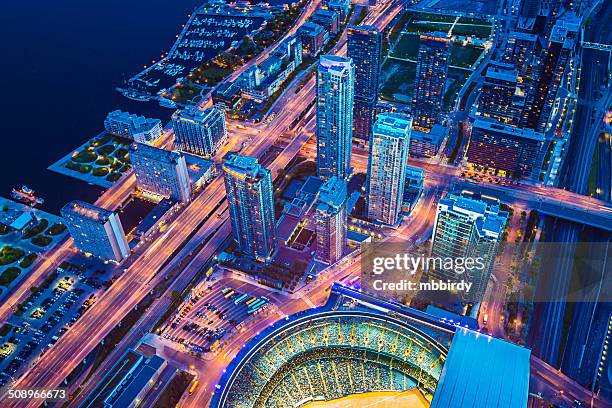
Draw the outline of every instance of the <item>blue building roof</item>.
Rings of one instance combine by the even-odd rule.
[[[529,372],[530,350],[523,348],[519,346],[466,329],[459,329],[455,334],[430,408],[522,408],[527,406],[529,383]]]

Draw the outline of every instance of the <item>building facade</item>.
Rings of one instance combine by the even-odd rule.
[[[483,269],[474,268],[464,273],[459,273],[454,269],[449,270],[439,268],[429,275],[444,280],[457,281],[467,277],[472,284],[469,293],[462,294],[463,299],[477,303],[481,301],[488,282],[499,244],[502,238],[508,216],[506,212],[500,210],[499,201],[474,197],[465,192],[461,194],[451,193],[439,201],[433,233],[432,255],[443,258],[448,257],[455,259],[469,257],[482,257]]]
[[[470,140],[466,155],[468,165],[479,171],[486,171],[495,172],[503,176],[521,178],[528,178],[539,174],[545,138],[543,133],[535,132],[531,129],[524,129],[476,118],[472,128]]]
[[[541,62],[538,66],[533,75],[532,83],[526,94],[525,110],[522,116],[521,126],[541,132],[546,131],[549,123],[558,92],[566,73],[566,68],[571,57],[574,44],[574,40],[566,36],[567,33],[555,30],[551,36],[549,43],[541,58]]]
[[[190,200],[191,187],[185,158],[183,154],[177,151],[170,151],[142,144],[133,144],[130,149],[130,157],[132,168],[136,176],[138,188],[147,193],[157,196],[170,199],[175,201],[186,202]]]
[[[316,102],[317,168],[318,176],[326,180],[334,176],[346,179],[349,175],[351,170],[350,165],[351,160],[353,115],[354,83],[355,68],[352,59],[331,55],[321,56],[317,74]]]
[[[77,248],[83,252],[91,254],[104,260],[116,262],[120,262],[128,257],[130,253],[130,249],[120,220],[117,214],[99,207],[80,201],[73,201],[68,203],[62,208],[60,212],[71,235]]]
[[[274,248],[275,223],[272,178],[270,171],[258,163],[256,158],[234,155],[223,163],[224,178],[231,222],[237,249],[244,254],[252,257],[261,261],[266,261],[270,259]]]
[[[175,111],[172,117],[172,123],[176,138],[175,143],[180,150],[208,158],[214,155],[217,150],[227,139],[227,132],[224,112],[216,108],[208,108],[204,110],[199,110],[195,105],[187,109]]]
[[[315,256],[317,260],[329,265],[334,264],[342,258],[346,244],[347,224],[347,213],[346,209],[347,189],[347,182],[344,180],[335,176],[331,178],[321,187],[314,217],[315,221],[317,241],[317,245]]]
[[[136,142],[152,144],[162,136],[163,129],[161,120],[157,119],[151,119],[119,110],[115,110],[108,114],[104,122],[105,130],[108,132],[124,137],[132,139]]]
[[[402,207],[405,183],[407,162],[410,145],[410,138],[412,123],[412,119],[400,114],[384,113],[379,115],[374,125],[369,146],[369,151],[367,181],[367,216],[370,220],[393,226],[398,224]]]
[[[478,101],[478,110],[477,114],[484,118],[488,118],[502,123],[511,125],[518,126],[524,105],[524,96],[518,85],[518,73],[514,67],[510,65],[496,64],[498,65],[490,65],[485,76],[485,81],[481,89]]]
[[[440,34],[421,34],[418,55],[415,84],[414,89],[413,112],[413,126],[418,130],[428,131],[437,123],[441,121],[442,108],[445,85],[447,77],[450,54],[451,39],[440,32]]]
[[[353,118],[353,137],[365,141],[369,140],[374,119],[379,87],[382,56],[382,34],[376,27],[367,25],[349,27],[347,33],[347,55],[353,60],[355,67],[355,82]]]
[[[298,31],[298,35],[300,39],[304,53],[312,57],[316,57],[320,52],[329,39],[329,33],[319,24],[310,21],[301,25]]]

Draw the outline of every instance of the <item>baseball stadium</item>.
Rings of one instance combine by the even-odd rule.
[[[455,400],[459,391],[466,405],[472,407],[521,407],[526,405],[529,374],[529,351],[411,308],[335,284],[326,305],[298,313],[277,322],[251,340],[230,363],[216,388],[210,407],[254,408],[275,407],[291,408],[390,407],[422,408],[433,407],[460,407],[465,405],[447,403]],[[488,362],[516,365],[515,370],[509,370],[511,378],[496,363],[489,367]],[[495,374],[506,376],[507,382],[491,381]]]

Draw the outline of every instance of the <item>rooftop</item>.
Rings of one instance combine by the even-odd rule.
[[[79,200],[75,200],[68,203],[62,207],[61,212],[64,216],[71,213],[79,216],[85,218],[101,223],[105,223],[114,212],[93,205]]]
[[[381,113],[374,124],[373,133],[383,134],[387,136],[403,137],[407,134],[409,134],[412,126],[412,118],[406,115],[395,113]]]
[[[431,408],[440,408],[444,407],[463,408],[526,407],[528,396],[530,351],[519,346],[466,329],[458,329],[454,336],[432,401]]]
[[[237,155],[231,155],[223,164],[223,170],[227,173],[231,173],[235,177],[245,178],[247,177],[256,178],[262,175],[264,171],[268,171],[257,161],[257,158],[253,157]]]
[[[316,23],[312,22],[306,22],[300,26],[299,31],[301,33],[305,33],[309,35],[316,35],[324,31],[324,28],[320,25]]]
[[[511,68],[507,68],[499,66],[491,66],[487,69],[486,78],[491,79],[504,81],[516,83],[517,81],[518,73],[515,69]]]
[[[195,123],[203,123],[208,120],[211,115],[215,115],[219,113],[218,109],[211,107],[204,110],[199,109],[194,105],[182,110],[177,110],[172,116],[172,120],[178,120]]]
[[[337,208],[341,206],[345,203],[347,196],[347,185],[346,181],[336,176],[332,176],[321,188],[319,198],[320,205]]]
[[[364,24],[362,25],[357,25],[359,26],[352,25],[348,27],[349,32],[353,31],[357,31],[362,33],[373,34],[378,34],[379,32],[378,28],[376,26]]]
[[[543,141],[545,137],[544,133],[534,131],[533,129],[514,127],[516,126],[507,125],[494,121],[487,120],[477,117],[473,125],[473,129],[477,128],[489,131],[506,134],[506,135],[539,141]]]
[[[351,58],[342,57],[334,55],[323,55],[320,57],[319,68],[319,72],[332,72],[338,75],[348,75],[353,68],[353,62]]]
[[[180,158],[184,156],[181,152],[173,150],[168,150],[144,144],[139,143],[135,143],[130,146],[130,155],[136,154],[142,157],[145,157],[155,161],[168,163],[172,164],[176,164]]]
[[[149,359],[145,358],[142,354],[132,349],[128,349],[104,377],[87,397],[80,406],[84,408],[97,407],[128,407],[142,391],[159,370],[164,366],[165,360],[158,356],[154,355]]]

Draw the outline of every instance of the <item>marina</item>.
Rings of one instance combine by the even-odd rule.
[[[188,20],[171,48],[160,60],[155,62],[127,80],[124,87],[116,88],[125,96],[136,101],[144,101],[155,99],[184,78],[192,71],[224,51],[237,46],[246,35],[252,35],[263,26],[265,21],[272,17],[274,11],[282,7],[259,6],[240,8],[214,3],[207,3],[190,14]],[[162,106],[172,108],[177,106],[173,102],[162,97],[158,99]]]

